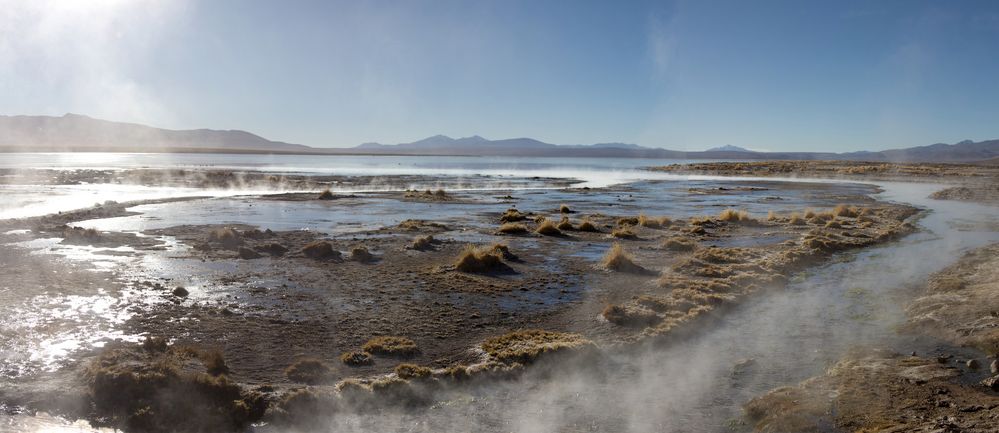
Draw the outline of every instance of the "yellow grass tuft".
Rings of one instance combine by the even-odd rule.
[[[502,252],[497,252],[495,248],[477,248],[471,245],[467,245],[455,263],[455,268],[459,271],[473,273],[486,273],[495,272],[507,269],[507,267],[502,260]]]
[[[503,223],[498,230],[499,233],[506,234],[521,234],[529,232],[525,225],[517,223]]]
[[[722,221],[729,222],[749,222],[753,221],[745,210],[725,209],[719,214],[718,219]]]
[[[686,252],[693,251],[697,246],[697,242],[692,239],[678,236],[663,240],[662,247],[671,251]]]
[[[630,240],[637,239],[637,235],[633,232],[627,228],[617,228],[612,231],[611,236],[621,239],[628,239]]]
[[[804,225],[806,224],[806,220],[802,215],[797,212],[792,212],[789,217],[789,221],[788,219],[789,224],[794,225]]]
[[[563,234],[557,227],[554,223],[547,219],[543,219],[539,224],[535,231],[537,233],[542,235],[551,236],[559,236]]]
[[[561,231],[570,231],[575,230],[575,229],[569,220],[568,217],[563,216],[559,223],[558,222],[557,228]]]
[[[578,231],[587,232],[599,232],[598,228],[588,219],[583,219],[577,228]]]
[[[567,214],[572,213],[574,212],[565,204],[561,204],[559,208],[559,212],[563,214]]]
[[[601,263],[604,268],[613,271],[635,273],[643,273],[648,271],[646,269],[636,264],[632,256],[626,252],[620,244],[615,242],[603,257]]]
[[[371,339],[362,346],[363,351],[371,354],[389,356],[412,356],[419,353],[419,349],[415,342],[408,338],[396,336],[380,336]]]
[[[649,228],[655,229],[659,229],[664,227],[668,227],[671,223],[671,219],[667,217],[660,217],[658,218],[646,216],[645,214],[640,214],[638,217],[638,225]]]
[[[595,347],[591,341],[578,334],[539,330],[521,330],[485,340],[481,345],[482,349],[491,357],[499,362],[528,364],[534,362],[541,357],[553,353],[565,351],[573,351]]]

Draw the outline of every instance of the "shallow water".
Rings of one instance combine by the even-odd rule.
[[[893,330],[902,318],[900,309],[929,274],[953,262],[964,251],[997,240],[995,208],[973,204],[934,201],[925,198],[937,186],[883,182],[877,198],[915,204],[929,210],[918,222],[924,230],[891,244],[838,256],[833,262],[796,277],[786,290],[762,294],[724,316],[720,322],[695,338],[636,357],[617,359],[617,369],[602,376],[562,373],[544,380],[505,383],[470,393],[417,414],[337,415],[337,431],[738,431],[742,404],[763,392],[818,374],[854,346],[870,344],[892,347],[905,352],[932,350],[932,345],[897,335]],[[208,160],[207,166],[292,172],[383,174],[425,172],[458,177],[511,170],[519,177],[565,175],[595,187],[630,182],[608,191],[516,189],[508,191],[522,209],[555,209],[562,202],[584,213],[631,215],[639,211],[682,218],[734,206],[759,215],[817,204],[815,185],[800,184],[800,180],[741,180],[667,175],[636,170],[635,166],[665,163],[657,161],[534,161],[541,158],[488,161],[447,158],[439,163],[418,158],[379,159],[377,163],[346,159],[333,168],[314,161],[238,155]],[[74,225],[109,231],[135,232],[184,224],[241,223],[277,230],[304,229],[343,234],[368,230],[410,218],[490,224],[487,217],[510,207],[509,202],[413,204],[417,211],[400,216],[396,200],[376,194],[361,194],[361,206],[343,202],[285,202],[238,196],[261,191],[212,191],[189,189],[147,189],[116,185],[80,185],[54,189],[23,187],[20,203],[0,210],[8,215],[27,215],[87,206],[102,199],[123,200],[209,194],[210,199],[133,207],[140,215],[78,222]],[[147,308],[164,300],[138,289],[118,293],[96,292],[87,296],[43,294],[3,307],[3,316],[26,319],[2,321],[4,334],[29,336],[4,350],[4,376],[13,377],[35,370],[53,370],[80,348],[97,347],[107,338],[139,339],[119,333],[114,326],[127,318],[131,308]],[[128,281],[169,279],[190,289],[192,300],[232,299],[247,310],[267,307],[240,297],[240,289],[211,286],[212,275],[236,272],[248,265],[175,258],[186,254],[185,247],[164,236],[165,251],[134,256],[128,252],[57,244],[58,239],[42,239],[19,244],[39,254],[57,254],[94,272],[111,272]],[[27,156],[22,160],[3,163],[43,167],[202,167],[197,158],[186,156],[163,160],[159,156],[132,155],[121,159],[78,161]],[[16,415],[5,418],[8,431],[89,431],[51,419]],[[515,310],[556,300],[553,294],[541,293],[500,307]],[[869,185],[836,185],[842,193],[875,193]],[[492,301],[461,293],[449,301],[474,305]],[[756,360],[747,371],[733,375],[733,367],[740,358]],[[480,241],[478,233],[451,232],[447,236],[464,241]],[[585,289],[571,283],[564,300],[573,300]],[[601,249],[579,251],[581,256],[597,261]],[[364,299],[342,299],[342,308],[356,308]],[[247,286],[274,286],[288,282],[255,280]],[[300,314],[308,314],[310,306],[302,304]],[[54,200],[41,197],[58,193]]]

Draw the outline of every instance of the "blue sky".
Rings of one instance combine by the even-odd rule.
[[[675,149],[700,149],[727,144],[772,151],[848,151],[999,138],[999,2],[991,1],[674,1],[652,2],[518,1],[252,1],[0,0],[0,114],[60,114],[71,112],[172,128],[245,129],[272,139],[318,146],[352,146],[366,141],[406,142],[437,134],[499,138],[527,136],[561,144],[619,141]]]

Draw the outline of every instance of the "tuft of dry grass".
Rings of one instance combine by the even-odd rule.
[[[858,216],[860,212],[859,208],[853,207],[849,207],[844,204],[838,204],[832,211],[832,215],[839,217],[847,217],[854,218]]]
[[[637,235],[629,229],[623,227],[612,230],[611,236],[620,239],[625,239],[632,240],[637,239]]]
[[[229,373],[230,371],[223,354],[221,350],[215,349],[199,351],[198,356],[205,368],[207,373],[216,376]]]
[[[623,247],[618,243],[614,243],[603,257],[601,263],[604,268],[612,271],[634,273],[645,273],[647,270],[634,262],[633,257],[625,251]]]
[[[806,209],[803,215],[805,219],[811,219],[815,217],[816,215],[815,211],[811,209]]]
[[[243,244],[243,240],[241,234],[236,230],[230,227],[226,227],[215,229],[209,232],[208,238],[210,242],[215,242],[220,244],[225,248],[235,248]]]
[[[307,257],[318,260],[325,259],[338,259],[341,257],[341,253],[333,248],[332,244],[326,241],[313,241],[304,246],[301,251]]]
[[[842,224],[838,221],[834,220],[830,220],[832,221],[828,221],[825,225],[826,228],[832,228],[837,229],[842,228]]]
[[[797,212],[792,212],[789,217],[788,224],[795,225],[805,225],[807,221],[802,215]]]
[[[281,256],[287,252],[288,248],[278,243],[272,242],[257,247],[257,250],[264,252],[272,256]]]
[[[370,353],[362,351],[351,351],[343,353],[340,357],[340,360],[345,364],[349,366],[360,366],[373,364],[373,359]]]
[[[697,246],[697,242],[692,239],[678,236],[668,238],[663,241],[662,246],[664,248],[671,251],[683,252],[687,252],[695,250]]]
[[[518,260],[518,257],[512,253],[507,245],[498,243],[494,243],[487,249],[493,253],[499,255],[505,260]]]
[[[509,269],[502,259],[502,252],[497,252],[495,248],[491,247],[483,248],[477,248],[471,245],[467,245],[459,256],[454,265],[457,271],[472,273],[490,273],[494,272],[505,271]]]
[[[419,349],[415,342],[408,338],[396,336],[379,336],[371,339],[362,346],[362,351],[375,355],[408,357],[413,356],[419,353]]]
[[[558,229],[556,225],[549,220],[545,219],[540,221],[538,226],[535,231],[536,233],[547,236],[559,236],[563,233]]]
[[[350,258],[351,260],[363,263],[369,263],[375,260],[375,256],[364,246],[356,246],[351,249]]]
[[[769,210],[767,216],[766,220],[769,221],[775,221],[779,219],[780,218],[777,214],[777,213],[772,210]]]
[[[332,200],[334,199],[334,195],[329,189],[325,189],[327,190],[322,191],[317,198],[317,199],[322,200]]]
[[[645,214],[640,214],[638,217],[638,225],[648,228],[657,229],[668,227],[672,222],[670,218],[664,216],[658,218],[646,216]]]
[[[622,217],[617,220],[617,225],[622,227],[627,226],[634,226],[639,224],[639,217]]]
[[[432,194],[439,198],[446,198],[450,195],[445,190],[441,188],[442,189],[438,189]]]
[[[599,229],[588,219],[583,219],[578,226],[576,230],[583,232],[599,232]]]
[[[563,214],[566,214],[573,213],[575,212],[571,210],[569,206],[565,204],[561,204],[559,208],[559,212]]]
[[[509,223],[509,222],[501,225],[497,232],[504,234],[523,234],[529,232],[526,226],[519,223]]]
[[[101,234],[98,230],[91,228],[86,229],[78,227],[66,227],[63,231],[63,238],[67,243],[80,242],[96,242],[101,240]]]
[[[719,214],[718,219],[719,220],[727,222],[734,222],[739,223],[752,222],[753,220],[746,211],[742,210],[729,209],[725,209]]]
[[[575,229],[569,220],[568,217],[563,216],[560,221],[556,227],[561,231],[570,231],[575,230]]]
[[[557,352],[574,351],[595,347],[591,341],[578,334],[539,330],[519,330],[485,340],[480,347],[491,357],[499,362],[528,364],[534,362],[543,356]]]
[[[414,240],[411,246],[411,248],[415,250],[422,251],[431,250],[435,241],[434,237],[430,235],[426,235],[428,236],[419,237]]]
[[[322,361],[316,358],[304,358],[295,362],[285,370],[286,376],[293,381],[312,385],[327,382],[331,380],[333,371],[329,366]]]
[[[394,370],[395,374],[401,379],[407,380],[422,379],[429,378],[432,374],[432,370],[427,367],[409,363],[403,363],[396,366]]]
[[[503,213],[500,218],[500,222],[505,223],[523,221],[528,217],[515,208],[510,208]]]
[[[641,327],[653,325],[661,321],[660,316],[650,309],[642,307],[627,307],[616,305],[608,305],[600,314],[611,323],[622,326],[628,326]]]

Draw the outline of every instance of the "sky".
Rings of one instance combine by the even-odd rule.
[[[729,144],[766,151],[855,151],[999,138],[999,1],[982,1],[606,1],[530,0],[424,1],[74,0],[0,0],[0,114],[61,115],[68,112],[175,129],[244,129],[271,139],[322,147],[347,147],[366,142],[405,143],[438,134],[498,138],[528,137],[559,144],[622,142],[687,151]]]

